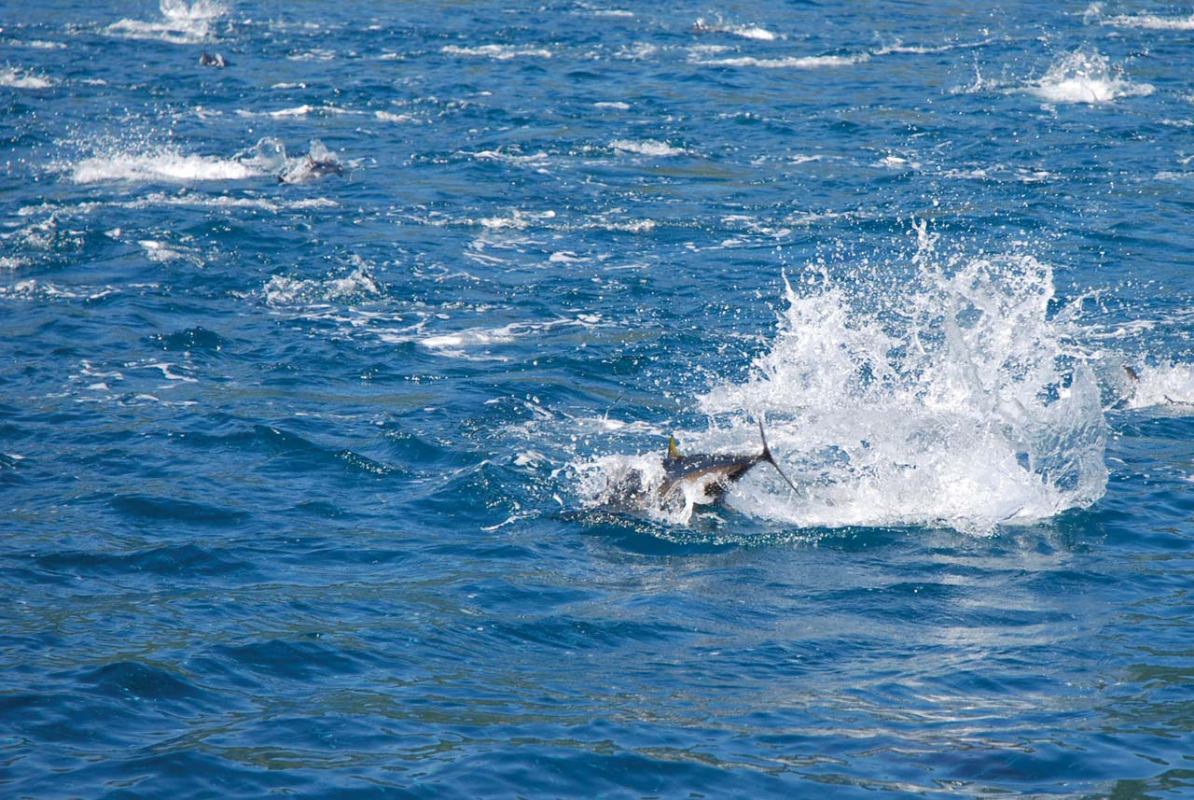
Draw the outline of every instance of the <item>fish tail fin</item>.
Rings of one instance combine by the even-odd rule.
[[[781,468],[771,452],[766,438],[762,413],[757,418],[763,449],[759,458],[771,464],[783,479],[798,495],[803,493]]]
[[[766,438],[762,414],[757,419],[763,449],[761,455],[762,459],[774,465],[775,461],[768,445]]]

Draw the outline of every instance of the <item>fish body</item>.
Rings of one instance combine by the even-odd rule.
[[[696,454],[688,456],[672,455],[664,459],[665,479],[659,490],[660,495],[665,496],[687,484],[704,489],[702,493],[713,501],[720,500],[731,485],[742,478],[755,466],[765,461],[770,461],[770,452],[746,455],[728,454]]]
[[[700,453],[688,455],[681,454],[676,439],[669,437],[668,452],[662,462],[663,479],[656,489],[649,488],[642,472],[634,470],[622,476],[609,493],[616,505],[624,507],[645,507],[667,503],[683,493],[698,498],[695,502],[705,504],[719,502],[731,486],[759,464],[765,462],[771,464],[790,487],[799,494],[799,489],[781,469],[770,452],[760,419],[759,428],[763,446],[761,452],[749,454]]]

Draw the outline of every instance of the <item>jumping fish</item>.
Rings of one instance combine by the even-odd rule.
[[[686,486],[699,488],[708,502],[716,502],[722,499],[726,491],[758,464],[765,462],[771,464],[788,485],[799,494],[800,490],[776,462],[768,446],[761,418],[758,423],[762,445],[762,452],[751,454],[732,454],[702,453],[682,455],[675,437],[669,437],[667,454],[663,460],[664,479],[658,488],[652,491],[645,487],[642,472],[634,471],[627,475],[614,487],[613,495],[617,505],[641,507],[653,501],[664,501]]]

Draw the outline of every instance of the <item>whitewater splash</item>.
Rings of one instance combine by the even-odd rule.
[[[70,173],[71,181],[82,184],[112,181],[148,182],[179,182],[233,180],[241,180],[261,174],[250,166],[238,161],[209,156],[183,154],[175,148],[163,148],[141,153],[121,153],[87,158],[75,165]]]
[[[1146,96],[1154,92],[1154,86],[1144,83],[1136,84],[1127,80],[1121,67],[1113,66],[1107,58],[1095,51],[1079,50],[1060,57],[1039,80],[1026,86],[1028,92],[1049,103],[1077,103],[1098,104],[1110,102],[1123,97]]]
[[[163,18],[158,21],[123,19],[107,27],[107,31],[127,38],[159,40],[174,44],[195,44],[210,40],[212,27],[216,21],[227,13],[227,6],[218,0],[197,0],[189,5],[183,0],[160,0],[159,8]]]
[[[49,88],[55,85],[55,80],[31,71],[22,71],[12,67],[0,67],[0,86],[21,89],[33,89],[37,90]]]
[[[750,381],[718,385],[699,398],[699,409],[714,418],[731,415],[731,428],[680,433],[689,451],[742,453],[756,446],[749,415],[766,414],[771,448],[785,470],[806,488],[798,498],[769,475],[754,472],[727,496],[729,506],[755,517],[803,527],[886,526],[946,527],[986,535],[1003,525],[1044,520],[1069,509],[1087,507],[1103,495],[1108,475],[1103,459],[1106,431],[1098,381],[1076,339],[1078,307],[1050,314],[1054,293],[1051,267],[1026,254],[938,258],[933,239],[922,225],[912,262],[916,275],[900,288],[851,289],[817,273],[793,287],[785,279],[787,307],[771,349],[755,360]],[[608,501],[620,478],[632,470],[649,471],[660,456],[610,456],[577,466],[582,500],[594,506]],[[674,524],[687,524],[700,498],[686,498],[684,503],[652,510],[651,515]],[[862,270],[851,276],[851,285],[868,286],[873,282]]]
[[[331,174],[344,174],[344,164],[318,140],[311,140],[308,153],[290,158],[282,141],[271,137],[261,139],[250,149],[231,158],[185,153],[176,145],[155,145],[144,142],[127,143],[101,137],[88,145],[95,154],[60,168],[69,173],[71,181],[78,184],[105,182],[142,182],[183,183],[217,181],[237,181],[273,175],[282,183],[306,183]]]
[[[692,27],[693,33],[718,33],[727,34],[758,41],[774,41],[779,38],[775,33],[758,25],[746,24],[734,24],[726,22],[719,17],[709,20],[702,17],[697,19]]]

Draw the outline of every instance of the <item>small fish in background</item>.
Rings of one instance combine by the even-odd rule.
[[[309,182],[330,175],[344,176],[345,172],[344,165],[320,140],[312,140],[308,154],[296,160],[285,169],[278,177],[279,183],[298,184]]]
[[[611,504],[620,507],[644,508],[653,503],[665,503],[683,493],[702,498],[696,502],[703,504],[716,503],[722,500],[727,490],[757,465],[765,462],[771,464],[783,479],[798,495],[801,491],[776,462],[767,443],[762,419],[758,423],[762,446],[761,452],[753,454],[728,454],[702,453],[683,455],[675,438],[669,436],[668,449],[662,463],[664,475],[662,483],[655,489],[648,488],[641,472],[633,471],[621,479],[611,493]]]
[[[227,67],[229,62],[219,53],[209,53],[204,50],[201,54],[198,62],[200,66],[221,69]]]

